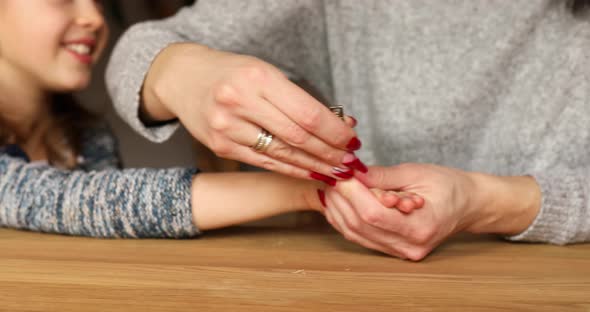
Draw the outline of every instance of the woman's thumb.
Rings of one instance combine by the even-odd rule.
[[[401,190],[417,181],[422,173],[421,167],[414,164],[403,164],[389,167],[371,166],[366,174],[358,173],[354,176],[369,188],[377,188],[385,190]]]

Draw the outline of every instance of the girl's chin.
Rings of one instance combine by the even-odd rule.
[[[55,83],[53,87],[52,86],[53,91],[60,92],[73,92],[81,90],[85,88],[89,85],[90,81],[90,77],[80,77],[76,79],[68,79],[60,81]]]

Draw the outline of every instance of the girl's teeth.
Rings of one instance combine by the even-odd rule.
[[[91,50],[91,49],[88,45],[80,44],[69,44],[65,47],[72,51],[79,54],[86,55],[90,54]]]

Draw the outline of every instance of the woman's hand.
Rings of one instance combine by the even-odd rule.
[[[194,44],[174,44],[162,51],[149,70],[142,93],[144,114],[155,120],[165,120],[178,118],[193,136],[221,157],[240,161],[295,177],[323,179],[331,184],[336,181],[329,176],[347,179],[353,176],[353,169],[364,169],[358,163],[353,161],[352,151],[359,149],[361,144],[352,128],[355,122],[349,117],[344,123],[327,108],[292,82],[277,68],[256,58],[214,50]],[[274,136],[265,152],[258,152],[253,149],[262,128]]]
[[[496,233],[510,235],[522,232],[531,224],[538,212],[540,205],[540,189],[532,177],[500,177],[423,164],[405,164],[392,167],[371,167],[367,175],[357,175],[361,181],[354,179],[340,183],[326,192],[326,215],[329,222],[348,239],[369,248],[405,259],[420,260],[449,236],[463,230],[478,233]],[[367,187],[410,192],[424,199],[424,207],[409,214],[385,207],[377,201]]]

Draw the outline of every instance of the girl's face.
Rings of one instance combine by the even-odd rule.
[[[45,90],[62,92],[78,90],[87,86],[90,80],[92,66],[96,63],[102,52],[108,37],[108,29],[104,21],[100,1],[92,0],[0,0],[0,63],[4,63],[1,68],[8,68],[13,74],[22,76],[25,80]]]

